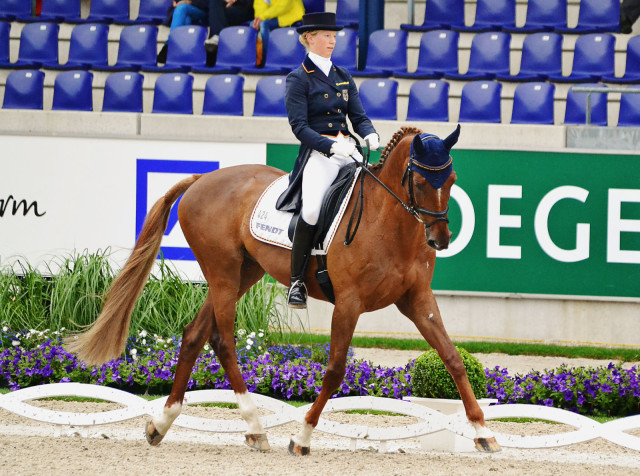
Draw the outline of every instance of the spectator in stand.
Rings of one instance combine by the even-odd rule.
[[[172,4],[169,8],[167,15],[167,21],[170,25],[170,32],[180,26],[190,25],[195,23],[202,24],[206,24],[209,7],[208,0],[173,0]],[[168,46],[166,42],[157,56],[157,63],[165,63],[167,58]]]
[[[302,0],[254,0],[253,4],[255,15],[255,19],[253,20],[252,27],[259,30],[262,42],[262,65],[265,61],[270,32],[276,28],[294,26],[300,25],[305,11]]]
[[[237,26],[252,21],[254,17],[253,0],[209,0],[209,37],[205,42],[205,46],[208,52],[212,53],[216,52],[219,42],[219,34],[222,29],[231,26]]]
[[[632,33],[632,26],[640,16],[640,0],[623,0],[621,6],[620,23],[620,27],[621,33],[628,34]]]

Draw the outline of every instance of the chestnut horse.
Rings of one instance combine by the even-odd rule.
[[[192,368],[206,341],[210,343],[225,371],[236,396],[241,416],[247,423],[246,444],[263,452],[269,449],[267,437],[237,363],[234,334],[235,304],[244,293],[267,273],[281,283],[288,283],[290,276],[290,254],[288,250],[258,241],[250,233],[250,216],[258,199],[267,186],[285,172],[263,165],[245,165],[226,168],[182,180],[157,201],[151,209],[131,255],[108,291],[101,314],[89,330],[68,340],[68,348],[89,364],[101,364],[122,354],[128,335],[131,312],[155,262],[172,205],[184,192],[178,212],[181,227],[209,285],[209,293],[199,313],[184,329],[174,383],[161,416],[151,419],[146,426],[146,436],[151,445],[158,445],[180,412]],[[446,216],[451,188],[456,178],[454,170],[438,189],[409,166],[412,141],[421,147],[419,129],[405,127],[396,132],[382,153],[380,162],[368,169],[388,190],[368,176],[364,182],[364,208],[360,227],[354,241],[348,246],[339,240],[334,241],[326,258],[335,293],[335,306],[332,317],[329,361],[320,393],[306,416],[300,432],[292,438],[289,449],[293,455],[309,454],[311,437],[326,403],[344,378],[348,350],[359,316],[364,312],[373,311],[393,304],[414,323],[427,342],[436,350],[456,383],[469,420],[476,429],[475,443],[479,450],[489,452],[499,451],[500,447],[485,423],[484,416],[475,398],[462,361],[445,329],[430,285],[434,271],[435,251],[447,248],[451,237]],[[308,293],[314,298],[326,300],[315,278],[316,264],[312,262],[307,272]],[[457,140],[459,129],[443,141],[434,136],[429,136],[445,145],[444,156],[450,159],[449,150]],[[344,219],[337,234],[345,234]],[[398,198],[412,205],[404,209]],[[347,214],[355,207],[353,196]]]

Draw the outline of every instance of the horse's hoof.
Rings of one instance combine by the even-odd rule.
[[[291,439],[288,450],[291,455],[298,456],[306,456],[310,454],[310,447],[304,447],[297,444],[292,440]]]
[[[159,445],[165,435],[161,435],[156,428],[152,420],[149,420],[146,426],[145,431],[145,435],[148,442],[151,446],[155,446]]]
[[[500,452],[501,448],[494,436],[489,438],[475,438],[474,440],[476,448],[480,451],[490,453]]]
[[[269,451],[270,447],[266,434],[245,434],[245,444],[251,448],[264,452]]]

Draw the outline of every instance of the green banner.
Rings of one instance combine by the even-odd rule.
[[[640,161],[638,156],[520,151],[454,150],[452,154],[458,178],[450,203],[450,226],[453,236],[449,250],[439,254],[433,286],[436,290],[575,296],[640,298]],[[297,146],[269,145],[267,149],[267,164],[290,171],[297,152]]]

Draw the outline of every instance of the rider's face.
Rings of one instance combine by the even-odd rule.
[[[336,31],[319,31],[316,35],[307,35],[307,40],[309,44],[309,51],[326,58],[330,58],[336,43]]]

